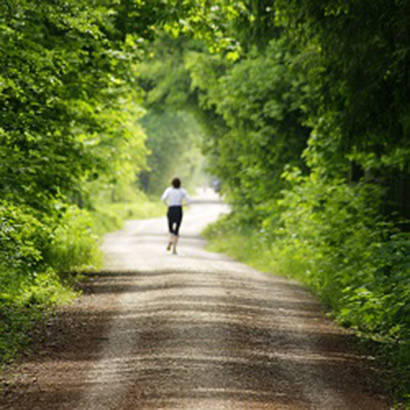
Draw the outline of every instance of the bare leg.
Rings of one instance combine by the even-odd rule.
[[[174,235],[173,237],[173,241],[172,245],[173,243],[172,252],[173,254],[177,254],[177,250],[176,249],[178,241],[178,236]]]
[[[166,248],[168,252],[169,251],[171,250],[171,247],[173,243],[173,236],[174,236],[173,234],[169,234],[169,240]]]

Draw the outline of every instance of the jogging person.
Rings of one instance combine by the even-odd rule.
[[[189,202],[189,198],[185,189],[181,188],[181,182],[179,178],[175,177],[171,183],[172,186],[167,188],[161,196],[161,200],[165,202],[168,206],[167,219],[168,217],[169,239],[168,244],[166,249],[170,251],[172,246],[172,253],[175,254],[177,253],[176,249],[178,241],[179,234],[179,230],[182,220],[183,213],[182,210],[182,206],[184,202],[187,203]]]

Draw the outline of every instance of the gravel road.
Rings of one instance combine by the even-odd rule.
[[[295,282],[279,277],[260,273],[225,256],[204,251],[204,241],[198,236],[201,229],[227,209],[214,196],[202,197],[185,212],[178,255],[166,253],[166,218],[128,222],[123,230],[107,235],[103,247],[106,257],[105,269],[93,277],[84,287],[84,294],[74,305],[61,310],[48,324],[36,343],[33,354],[15,364],[3,381],[5,386],[0,407],[6,409],[191,409],[363,409],[376,410],[389,408],[388,402],[379,386],[382,376],[371,358],[359,355],[351,346],[351,335],[324,317],[319,302]]]

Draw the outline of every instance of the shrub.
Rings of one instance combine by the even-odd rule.
[[[94,261],[97,250],[96,238],[92,235],[87,214],[73,206],[59,210],[51,216],[45,216],[41,219],[38,212],[27,206],[18,206],[2,201],[0,205],[0,363],[4,363],[14,357],[21,347],[30,341],[30,331],[35,323],[39,321],[52,305],[66,302],[74,297],[74,292],[64,284],[57,272],[67,271],[87,265]]]
[[[42,251],[49,241],[51,233],[49,228],[41,222],[34,216],[34,212],[27,207],[18,207],[4,201],[0,202],[0,263],[15,272],[34,272],[43,262],[43,258]]]
[[[368,185],[351,186],[340,180],[325,180],[313,172],[309,177],[302,177],[294,174],[287,177],[295,184],[292,189],[283,192],[283,197],[279,202],[281,227],[275,228],[276,240],[273,246],[273,250],[281,270],[282,263],[287,264],[286,271],[292,265],[296,270],[290,273],[306,282],[318,292],[326,304],[337,310],[345,288],[349,286],[355,288],[371,280],[373,273],[373,249],[381,240],[380,231],[374,227],[379,223],[376,214],[380,193],[375,187]],[[269,230],[269,219],[264,226]]]
[[[82,270],[93,265],[97,264],[101,261],[100,252],[98,248],[98,240],[97,236],[93,234],[93,229],[92,220],[87,211],[78,209],[76,206],[67,206],[60,218],[53,233],[53,238],[46,251],[45,259],[54,270],[61,273],[71,272],[75,270]]]
[[[299,279],[315,291],[339,322],[354,329],[365,339],[377,341],[378,350],[395,370],[397,392],[402,398],[410,389],[410,233],[399,232],[393,223],[385,223],[378,214],[380,190],[369,184],[362,183],[354,185],[335,179],[325,179],[314,173],[304,178],[297,172],[291,172],[286,176],[293,186],[284,192],[281,200],[271,206],[271,214],[259,225],[244,224],[240,216],[233,214],[225,216],[204,232],[211,241],[213,249],[225,252],[264,271],[270,271]]]

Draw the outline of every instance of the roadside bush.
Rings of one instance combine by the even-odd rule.
[[[326,304],[334,309],[339,310],[346,287],[356,288],[372,280],[374,272],[373,248],[379,244],[382,238],[379,230],[374,227],[379,223],[376,215],[380,192],[375,186],[361,184],[353,186],[347,184],[342,180],[327,180],[314,173],[307,177],[302,177],[295,171],[286,174],[287,179],[293,183],[293,188],[283,192],[283,198],[279,201],[281,226],[275,229],[276,240],[273,244],[274,257],[278,262],[278,269],[283,271],[282,262],[289,269],[290,262],[296,270],[287,272],[298,277],[318,292]],[[270,219],[263,225],[269,231]]]
[[[308,176],[302,176],[296,169],[285,175],[292,186],[272,208],[271,214],[263,221],[262,226],[243,224],[239,215],[229,214],[203,232],[211,241],[211,249],[224,252],[261,270],[280,274],[298,279],[309,286],[318,295],[334,317],[342,324],[356,330],[362,338],[376,342],[377,348],[394,371],[396,393],[403,398],[410,389],[410,234],[399,232],[392,223],[384,223],[378,215],[381,191],[370,184],[362,183],[351,185],[340,179],[326,179],[313,172]]]
[[[9,278],[14,282],[22,275],[29,272],[33,274],[38,270],[43,263],[43,251],[50,239],[51,233],[49,228],[35,217],[33,210],[27,207],[18,207],[4,201],[0,202],[0,264],[8,268],[4,272],[0,286],[10,286]],[[8,271],[13,272],[12,276],[5,273]]]
[[[29,332],[32,328],[37,318],[41,317],[41,313],[40,309],[32,307],[29,310],[20,304],[12,303],[4,303],[3,300],[0,306],[0,364],[4,364],[11,360],[17,353],[22,346],[26,345],[29,341]]]
[[[281,210],[280,219],[283,225],[276,231],[276,241],[272,243],[271,252],[279,271],[300,279],[306,283],[316,291],[327,306],[331,307],[342,322],[374,336],[402,341],[408,340],[410,325],[410,235],[396,231],[392,224],[386,224],[377,216],[381,193],[379,189],[369,184],[350,185],[341,180],[326,180],[313,173],[308,177],[302,177],[295,173],[286,175],[295,184],[292,190],[285,191],[280,202]],[[269,219],[264,224],[269,230]]]
[[[83,270],[91,266],[99,263],[101,259],[98,247],[98,238],[93,232],[93,224],[92,219],[87,211],[78,209],[76,206],[67,206],[64,212],[58,221],[58,223],[53,233],[53,238],[48,247],[46,253],[46,260],[53,269],[60,273],[68,272],[76,270]]]
[[[53,270],[50,268],[44,272],[35,274],[31,280],[21,281],[19,288],[15,285],[6,287],[2,285],[2,290],[0,302],[0,364],[6,363],[14,357],[21,350],[22,346],[29,346],[31,331],[35,324],[42,320],[47,316],[49,308],[56,304],[66,303],[70,301],[75,297],[76,293],[62,284],[61,280]],[[5,268],[0,266],[0,277],[4,277]]]
[[[410,392],[410,234],[399,232],[392,223],[384,223],[378,215],[381,191],[372,185],[362,183],[350,185],[341,180],[325,180],[313,173],[308,177],[300,177],[294,174],[287,177],[294,182],[293,189],[285,192],[280,204],[282,208],[280,216],[282,227],[277,231],[277,239],[273,242],[271,250],[273,258],[279,271],[302,280],[315,290],[340,323],[355,329],[364,337],[378,342],[380,350],[396,371],[396,388]]]
[[[59,211],[41,221],[39,212],[27,206],[18,206],[2,201],[0,205],[0,363],[4,363],[14,357],[21,347],[29,342],[30,331],[35,323],[42,318],[50,306],[67,302],[73,298],[75,294],[56,272],[70,271],[94,262],[97,254],[97,240],[91,233],[88,215],[74,206],[66,208],[64,212]]]
[[[165,211],[163,203],[151,203],[145,195],[140,195],[138,202],[105,204],[101,206],[101,211],[89,212],[55,200],[49,203],[48,212],[43,214],[27,206],[17,206],[4,201],[0,202],[0,364],[11,360],[22,347],[29,344],[31,331],[34,325],[43,319],[52,306],[70,301],[76,294],[71,287],[74,279],[73,272],[82,271],[99,265],[101,261],[101,254],[99,250],[99,238],[103,233],[120,228],[124,219],[154,216]]]

